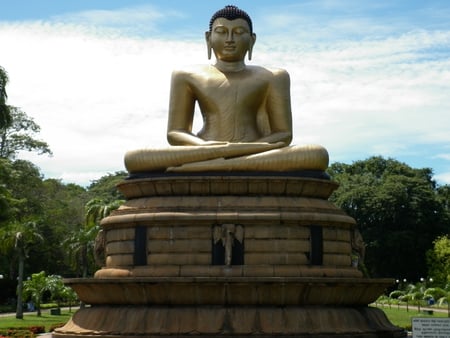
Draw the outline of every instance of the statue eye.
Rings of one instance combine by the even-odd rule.
[[[215,33],[218,34],[224,34],[226,33],[226,29],[223,27],[216,27],[214,30]]]
[[[234,33],[240,35],[244,34],[246,31],[246,30],[242,28],[238,28],[234,30]]]

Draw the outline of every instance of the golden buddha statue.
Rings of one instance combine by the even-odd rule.
[[[125,156],[125,166],[130,173],[136,173],[160,171],[181,172],[207,171],[272,171],[325,170],[328,165],[328,154],[325,148],[318,145],[289,146],[292,139],[292,119],[290,97],[290,76],[285,70],[246,65],[244,60],[247,54],[250,61],[256,39],[251,20],[247,13],[234,6],[227,6],[214,14],[210,21],[209,30],[205,33],[209,60],[213,51],[217,60],[214,65],[196,66],[172,72],[167,137],[172,146],[164,149],[140,149],[128,152]],[[197,101],[203,118],[203,127],[196,135],[192,131],[194,108]]]

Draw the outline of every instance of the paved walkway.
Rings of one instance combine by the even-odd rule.
[[[61,310],[67,311],[71,310],[72,313],[76,313],[74,312],[80,308],[77,306],[75,306],[70,308],[68,307],[62,307]],[[16,314],[16,312],[10,312],[6,313],[0,313],[0,318],[3,317],[8,317],[15,316]],[[33,314],[37,314],[37,311],[24,311],[23,313],[24,315]],[[41,312],[43,314],[48,314],[50,313],[50,309],[42,309]]]
[[[448,309],[444,308],[432,307],[425,307],[421,306],[420,309],[421,312],[431,311],[443,313],[448,313]],[[378,303],[377,305],[373,304],[371,305],[382,309],[384,308],[388,308],[397,309],[399,308],[407,310],[407,305],[402,305],[398,306],[393,304],[390,307],[388,304],[382,303],[384,304]],[[409,305],[408,307],[409,311],[418,311],[418,306],[416,305]]]

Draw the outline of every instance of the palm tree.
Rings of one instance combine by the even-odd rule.
[[[78,297],[76,293],[72,288],[65,286],[64,286],[60,293],[60,295],[65,302],[68,302],[69,306],[69,312],[71,312],[72,305],[78,300]]]
[[[113,211],[119,208],[124,202],[124,200],[115,200],[108,202],[98,198],[94,198],[86,203],[86,226],[91,227],[99,224],[102,219],[106,217]]]
[[[24,263],[32,246],[43,239],[42,235],[40,233],[36,222],[32,221],[22,223],[14,222],[8,224],[5,228],[1,229],[0,240],[2,244],[0,247],[4,253],[10,253],[11,251],[17,256],[18,262],[18,275],[17,298],[16,318],[23,319],[23,301],[22,296],[23,290],[24,268]]]
[[[66,287],[63,282],[62,277],[58,275],[50,275],[46,277],[46,282],[49,292],[50,290],[51,296],[52,301],[56,301],[58,309],[60,308],[60,304],[63,297],[64,290]]]
[[[37,312],[37,316],[41,316],[41,307],[40,307],[42,300],[43,295],[45,291],[49,290],[49,284],[45,275],[45,271],[40,271],[42,272],[32,274],[31,278],[23,283],[23,287],[24,295],[30,296],[34,303],[36,307]]]
[[[78,257],[78,261],[82,271],[81,276],[87,277],[89,269],[89,252],[93,252],[94,244],[95,239],[100,230],[100,222],[102,218],[106,217],[114,210],[120,207],[124,202],[123,200],[116,200],[108,202],[98,198],[94,198],[87,202],[85,206],[85,222],[84,226],[73,232],[69,238],[65,242],[68,247],[73,254]]]
[[[407,302],[407,307],[409,302],[413,303],[413,304],[417,305],[418,311],[419,313],[420,311],[421,303],[425,298],[425,286],[421,283],[417,283],[416,285],[412,284],[410,284],[406,287],[405,294],[405,295],[400,297],[399,299],[400,299]]]
[[[437,299],[437,304],[441,306],[447,304],[447,312],[449,319],[450,317],[450,283],[446,285],[445,289],[441,289],[443,292],[440,293],[440,298]]]
[[[99,226],[93,226],[89,228],[87,227],[82,227],[72,232],[68,238],[64,242],[68,249],[72,254],[79,273],[81,268],[81,276],[85,278],[88,276],[89,266],[89,249],[93,247],[95,238],[99,230]]]

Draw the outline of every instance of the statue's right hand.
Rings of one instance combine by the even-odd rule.
[[[219,141],[211,140],[209,141],[205,141],[200,144],[200,145],[204,145],[208,146],[211,145],[227,145],[230,143],[225,141]]]

